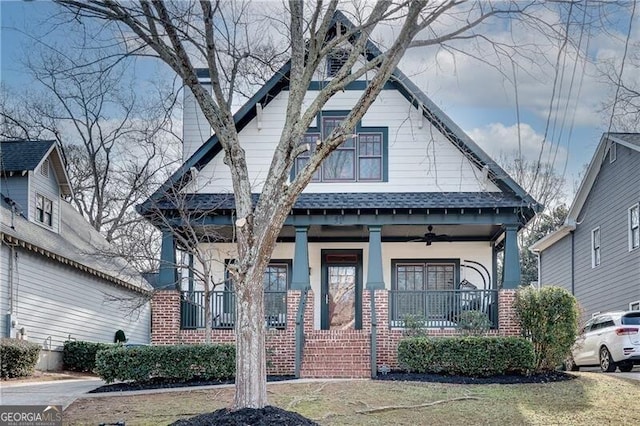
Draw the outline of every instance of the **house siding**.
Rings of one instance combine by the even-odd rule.
[[[540,282],[542,286],[549,286],[551,285],[561,287],[571,292],[571,241],[572,237],[570,233],[540,254]]]
[[[10,198],[18,204],[19,208],[24,216],[27,217],[29,213],[28,176],[20,176],[2,177],[2,184],[0,185],[2,194]]]
[[[212,133],[211,128],[190,89],[185,88],[183,98],[183,162],[187,160],[203,143],[211,137]]]
[[[598,311],[627,309],[630,302],[640,299],[640,248],[629,252],[628,241],[628,208],[640,200],[640,153],[618,144],[616,161],[610,163],[608,155],[604,159],[597,178],[578,217],[578,225],[575,231],[575,294],[582,305],[586,316]],[[592,269],[591,252],[591,230],[600,226],[601,240],[601,264]]]
[[[29,206],[29,221],[39,224],[57,233],[59,232],[60,216],[60,192],[58,182],[52,167],[50,167],[48,177],[43,176],[40,171],[40,166],[33,171],[29,172],[30,183]],[[36,220],[36,193],[41,195],[52,201],[52,226],[50,227],[44,225]]]
[[[15,304],[13,317],[18,320],[19,328],[24,327],[28,340],[42,345],[44,349],[57,351],[62,349],[63,341],[70,339],[98,342],[112,342],[117,329],[123,329],[130,343],[150,343],[150,303],[144,303],[140,310],[131,315],[129,307],[132,301],[111,301],[107,299],[119,298],[123,299],[138,295],[94,276],[40,255],[19,248],[14,275],[14,296]],[[6,270],[8,265],[10,251],[3,245],[1,253],[2,279],[2,305],[3,311],[2,326],[6,327],[4,314],[10,309],[6,301],[9,287]],[[12,329],[10,337],[16,337],[16,329]]]
[[[321,192],[325,193],[346,192],[472,192],[484,191],[499,192],[498,188],[491,182],[483,183],[481,170],[469,161],[454,145],[424,119],[417,115],[406,98],[396,90],[383,90],[363,118],[361,125],[365,127],[388,127],[388,182],[348,182],[310,183],[304,192]],[[275,144],[279,141],[285,118],[284,113],[288,99],[288,91],[283,91],[263,109],[262,128],[258,130],[256,117],[240,132],[240,139],[245,151],[253,192],[260,192],[269,170]],[[186,190],[194,192],[226,193],[233,187],[228,168],[223,162],[223,156],[218,154],[199,174],[196,182]],[[208,126],[195,130],[201,119],[192,111],[196,106],[185,106],[185,129],[185,138],[190,137],[193,141],[185,139],[185,151],[191,154],[194,150],[194,146],[202,143],[201,135],[207,134]],[[324,111],[335,111],[350,110],[357,102],[362,91],[348,90],[337,94],[325,106]],[[310,103],[317,92],[309,90],[306,103]]]

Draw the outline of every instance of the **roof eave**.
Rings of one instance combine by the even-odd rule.
[[[529,247],[529,251],[533,253],[538,253],[543,251],[550,247],[554,244],[562,239],[575,229],[575,225],[565,223],[558,229],[542,238]]]

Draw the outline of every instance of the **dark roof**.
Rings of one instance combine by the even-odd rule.
[[[52,140],[38,141],[13,140],[11,141],[0,141],[0,170],[3,172],[15,172],[29,170],[34,170],[56,142]]]
[[[540,210],[541,206],[521,187],[467,135],[424,93],[402,72],[396,67],[389,81],[408,101],[417,106],[422,104],[424,117],[444,133],[461,152],[474,159],[482,166],[488,166],[491,178],[502,191],[515,194],[533,210]],[[142,211],[153,202],[157,203],[168,192],[170,187],[183,187],[191,178],[190,170],[194,168],[200,170],[222,150],[221,146],[216,135],[212,135],[185,163],[138,209]],[[234,115],[234,120],[238,133],[256,116],[258,102],[264,107],[281,91],[287,88],[290,74],[291,62],[287,61],[270,79],[267,83],[246,102]],[[347,28],[353,28],[354,24],[340,11],[336,11],[333,18],[333,32],[338,22]],[[372,41],[368,39],[366,47],[367,59],[372,59],[383,54]],[[207,78],[209,72],[205,69],[197,69],[198,78]]]
[[[368,209],[409,209],[486,208],[526,207],[521,198],[511,194],[483,192],[454,192],[448,193],[434,192],[418,193],[414,192],[406,193],[385,193],[368,192],[364,193],[301,193],[294,206],[294,210],[299,209],[307,210]],[[181,208],[204,211],[211,210],[235,210],[235,200],[233,194],[189,194],[185,200],[181,200]],[[162,210],[168,210],[176,208],[170,200],[166,199],[157,203],[156,207]],[[253,194],[253,203],[257,202],[259,194]]]
[[[609,133],[606,135],[610,138],[615,139],[619,139],[632,145],[634,145],[639,148],[640,148],[640,133]]]

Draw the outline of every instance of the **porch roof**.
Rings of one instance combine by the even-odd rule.
[[[397,193],[393,192],[364,192],[362,193],[304,193],[300,195],[295,204],[293,210],[338,210],[346,209],[351,210],[361,209],[368,210],[379,209],[383,210],[400,209],[450,209],[473,208],[477,209],[514,208],[522,208],[533,217],[534,212],[528,204],[515,194],[483,192],[457,192],[453,193],[427,192],[420,193],[414,192]],[[223,193],[217,194],[188,194],[181,200],[161,199],[155,204],[155,208],[161,210],[171,210],[179,207],[185,209],[195,211],[210,211],[214,214],[218,211],[235,210],[235,198],[233,194]],[[261,194],[252,194],[254,205]],[[152,208],[146,202],[143,211]]]

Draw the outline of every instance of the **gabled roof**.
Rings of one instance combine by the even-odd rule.
[[[388,82],[399,91],[413,105],[421,109],[423,116],[435,126],[466,156],[482,167],[487,166],[490,179],[504,192],[515,194],[534,212],[540,210],[541,206],[522,188],[438,107],[406,75],[396,68]],[[223,149],[216,135],[213,135],[146,201],[137,209],[143,213],[159,202],[171,187],[182,187],[192,179],[191,169],[200,170]],[[267,81],[268,82],[233,115],[237,131],[240,132],[257,114],[256,104],[260,104],[264,107],[288,86],[291,64],[289,60]],[[342,12],[338,11],[333,16],[333,33],[338,23],[349,29],[356,27]],[[366,46],[367,58],[370,60],[383,54],[372,41],[368,40]],[[207,70],[198,70],[198,77],[204,78],[208,76]]]
[[[72,192],[65,166],[56,141],[52,140],[40,140],[36,141],[24,140],[9,140],[7,141],[0,141],[0,174],[7,175],[29,171],[34,171],[40,166],[45,159],[50,158],[52,166],[57,178],[61,191],[63,195],[71,195]]]
[[[0,240],[17,245],[26,249],[103,279],[112,283],[135,291],[144,293],[152,290],[151,286],[142,277],[138,272],[122,259],[108,255],[110,246],[103,236],[97,231],[66,201],[60,199],[60,233],[53,232],[28,220],[20,215],[13,214],[10,205],[4,198],[0,202]]]
[[[575,229],[578,217],[596,180],[602,165],[611,146],[612,142],[625,146],[640,153],[640,133],[604,133],[601,138],[577,192],[571,205],[564,223],[561,227],[539,240],[530,247],[530,251],[543,251],[561,239]]]

